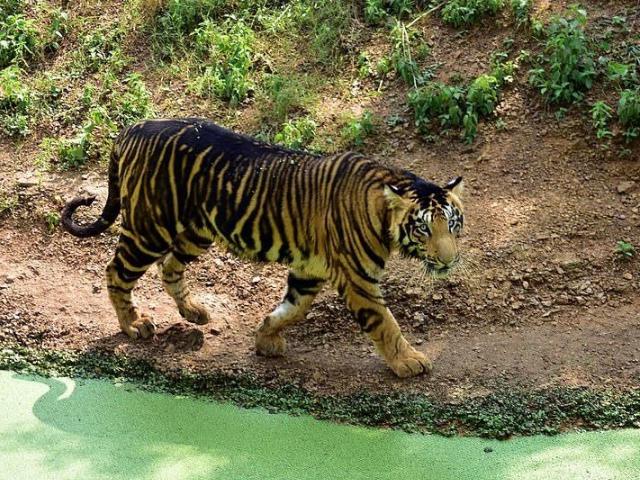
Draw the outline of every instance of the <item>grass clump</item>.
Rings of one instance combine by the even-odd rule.
[[[264,120],[279,125],[283,124],[293,113],[301,113],[311,100],[311,94],[309,89],[313,80],[307,77],[303,77],[294,75],[284,75],[274,74],[266,77],[261,90],[263,96],[260,108]]]
[[[217,24],[210,20],[205,20],[193,33],[193,41],[194,53],[198,62],[202,64],[197,78],[192,82],[191,87],[197,94],[207,97],[216,97],[228,101],[235,106],[246,98],[253,85],[249,77],[252,66],[254,35],[252,29],[241,21],[229,19],[222,24]]]
[[[543,53],[538,57],[537,67],[531,70],[529,80],[532,85],[537,88],[549,103],[564,104],[576,102],[583,99],[585,91],[591,88],[596,74],[594,55],[585,32],[585,27],[587,20],[587,14],[585,10],[577,8],[573,8],[569,17],[555,17],[546,31],[547,39]]]
[[[369,111],[364,111],[360,117],[350,118],[346,123],[342,130],[342,136],[348,145],[359,147],[363,145],[366,138],[372,135],[375,131],[374,119],[373,114]]]
[[[29,127],[30,121],[30,113],[33,108],[33,95],[22,77],[22,72],[16,65],[0,70],[0,126],[5,134],[12,136],[26,136],[30,131]]]
[[[288,148],[297,149],[301,149],[308,145],[314,140],[317,126],[313,120],[305,117],[294,120],[290,120],[284,123],[281,129],[274,137],[275,143],[280,144]]]
[[[443,8],[441,13],[443,21],[457,28],[469,25],[476,22],[482,17],[489,14],[495,14],[504,7],[505,0],[450,0]]]
[[[639,137],[640,135],[640,87],[633,89],[626,89],[621,92],[620,98],[618,104],[617,113],[620,124],[626,129],[623,134],[626,140],[630,141]]]
[[[300,32],[310,32],[310,55],[315,62],[328,69],[334,69],[338,65],[343,53],[348,49],[349,28],[354,17],[353,4],[344,0],[304,2],[309,6],[300,16]]]
[[[104,65],[108,65],[111,69],[117,72],[122,71],[127,63],[127,59],[125,58],[120,46],[124,37],[124,33],[123,29],[113,26],[113,27],[95,30],[86,35],[82,40],[79,55],[76,60],[81,69],[96,72],[100,70]]]
[[[428,2],[417,2],[413,0],[365,0],[363,8],[364,20],[371,25],[377,25],[381,23],[391,15],[401,18],[409,15],[415,11],[420,5],[416,4],[426,3]]]

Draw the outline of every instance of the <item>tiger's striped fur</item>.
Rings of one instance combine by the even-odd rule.
[[[279,356],[286,349],[282,329],[302,318],[327,280],[338,290],[359,324],[396,374],[405,378],[431,369],[428,358],[408,345],[384,300],[378,283],[389,255],[395,250],[425,260],[425,268],[435,271],[447,270],[457,259],[456,231],[462,224],[462,206],[454,190],[461,188],[459,181],[443,189],[408,172],[386,168],[353,152],[323,157],[266,144],[229,131],[202,119],[147,120],[124,130],[115,141],[109,167],[109,194],[103,213],[95,222],[81,227],[71,217],[78,206],[91,204],[93,197],[78,197],[67,204],[62,213],[62,224],[70,233],[81,237],[94,236],[107,229],[122,212],[120,235],[114,258],[107,267],[108,290],[122,330],[132,337],[150,337],[155,331],[150,318],[139,314],[131,295],[135,283],[153,263],[160,263],[164,287],[174,299],[183,318],[202,325],[210,320],[206,309],[194,299],[184,280],[185,266],[206,251],[213,241],[219,241],[244,258],[288,264],[290,269],[286,294],[281,304],[262,323],[256,334],[257,353]]]

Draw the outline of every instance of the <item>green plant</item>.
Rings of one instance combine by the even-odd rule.
[[[466,94],[464,87],[452,86],[437,82],[431,82],[417,89],[409,94],[408,101],[410,106],[414,112],[416,126],[421,133],[429,133],[436,123],[443,128],[459,127],[462,126],[466,108],[465,100]]]
[[[28,60],[36,55],[38,51],[38,33],[34,21],[19,13],[15,13],[7,16],[0,15],[0,69],[4,68],[12,64],[26,65]]]
[[[311,143],[315,137],[316,129],[316,124],[313,120],[306,118],[301,118],[294,120],[290,120],[284,123],[280,132],[275,135],[274,140],[277,143],[293,149],[300,149]]]
[[[391,30],[391,36],[393,43],[393,50],[390,59],[391,64],[397,73],[406,83],[415,88],[422,85],[432,77],[432,72],[428,69],[421,71],[417,61],[423,59],[429,54],[428,46],[423,42],[416,51],[416,56],[412,51],[412,43],[419,38],[419,32],[414,29],[408,28],[405,23],[395,20]]]
[[[229,101],[233,106],[245,99],[253,85],[249,78],[252,63],[254,36],[252,30],[240,20],[229,20],[220,25],[206,19],[193,33],[194,43],[194,52],[198,61],[205,65],[198,77],[192,83],[191,88],[200,95],[217,97]]]
[[[49,234],[53,234],[60,223],[60,216],[58,212],[54,211],[48,211],[44,213],[43,217],[46,225],[47,231]]]
[[[510,0],[511,9],[518,25],[524,25],[530,21],[531,11],[533,7],[532,0]]]
[[[335,68],[347,46],[346,41],[350,24],[354,15],[352,2],[341,0],[317,1],[310,2],[310,7],[307,13],[301,17],[301,30],[311,32],[310,46],[312,57],[316,62],[326,68]]]
[[[0,126],[5,133],[10,136],[18,135],[23,136],[29,134],[29,114],[32,109],[33,99],[32,93],[25,83],[20,69],[16,65],[0,70]]]
[[[632,86],[638,84],[638,77],[635,65],[631,64],[627,64],[610,61],[607,64],[607,77],[609,81],[621,85]]]
[[[602,139],[610,137],[613,135],[608,126],[610,120],[612,116],[613,109],[605,101],[597,101],[592,105],[591,114],[594,128],[596,129],[596,135],[598,139]]]
[[[629,260],[636,255],[636,251],[635,247],[632,243],[621,240],[616,243],[615,252],[621,260]]]
[[[587,19],[586,11],[578,8],[573,8],[569,17],[556,17],[551,23],[547,30],[547,39],[543,53],[538,57],[537,66],[530,71],[530,83],[540,90],[541,94],[551,103],[569,103],[579,101],[584,97],[584,91],[591,88],[596,73],[592,50],[584,30]]]
[[[505,0],[450,0],[444,7],[441,12],[442,17],[445,22],[457,27],[471,24],[475,22],[484,15],[491,14],[496,14],[499,10],[503,8]]]
[[[352,118],[348,120],[342,130],[342,135],[348,144],[356,146],[363,146],[365,138],[373,134],[375,129],[373,115],[370,111],[364,111],[360,117]]]
[[[18,206],[19,200],[17,195],[13,195],[6,193],[0,191],[0,215],[2,215],[9,212]]]
[[[308,103],[310,96],[308,89],[309,79],[305,77],[301,77],[293,75],[270,75],[265,80],[263,84],[263,91],[266,96],[266,100],[261,108],[263,112],[264,117],[279,125],[286,121],[290,114],[301,110]]]
[[[154,20],[153,29],[151,36],[155,51],[164,58],[170,58],[174,56],[177,50],[182,50],[185,46],[185,39],[200,26],[203,21],[216,19],[220,17],[224,11],[227,4],[226,0],[170,0]]]
[[[103,65],[108,64],[114,67],[114,71],[121,71],[127,62],[120,47],[125,32],[120,28],[112,27],[95,30],[85,36],[81,41],[80,62],[82,66],[90,71],[95,72],[99,70]]]
[[[151,98],[151,94],[147,89],[140,75],[141,74],[133,73],[126,76],[122,83],[125,87],[124,91],[115,93],[112,95],[108,110],[110,119],[120,127],[124,127],[141,119],[150,117],[153,113]]]
[[[622,91],[618,105],[617,111],[619,122],[626,128],[624,135],[627,141],[637,138],[640,134],[640,87],[633,90],[627,89]]]

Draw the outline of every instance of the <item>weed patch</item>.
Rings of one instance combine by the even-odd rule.
[[[296,149],[300,149],[308,145],[314,140],[317,126],[315,122],[307,117],[294,120],[290,120],[284,123],[281,129],[274,137],[275,142],[289,148]]]
[[[531,70],[529,80],[532,85],[538,89],[543,96],[549,103],[560,104],[565,104],[582,101],[585,91],[591,89],[596,73],[594,58],[594,53],[585,32],[585,27],[587,20],[587,14],[585,10],[573,8],[569,17],[555,17],[545,32],[547,37],[543,53],[537,57],[537,66]]]
[[[491,14],[495,14],[503,8],[504,4],[504,0],[450,0],[443,8],[441,12],[443,21],[457,28],[474,23],[484,16]]]

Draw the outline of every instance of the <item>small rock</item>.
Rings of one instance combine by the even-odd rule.
[[[443,299],[443,295],[439,293],[435,293],[432,295],[432,299],[436,301],[441,301]]]
[[[630,281],[633,280],[633,275],[630,273],[628,272],[623,274],[623,278]]]
[[[252,278],[251,282],[252,284],[256,284],[260,282],[261,281],[261,277],[257,276],[256,276]]]
[[[637,184],[633,181],[624,181],[617,185],[617,191],[619,194],[623,194],[628,193],[634,189],[636,185]]]

